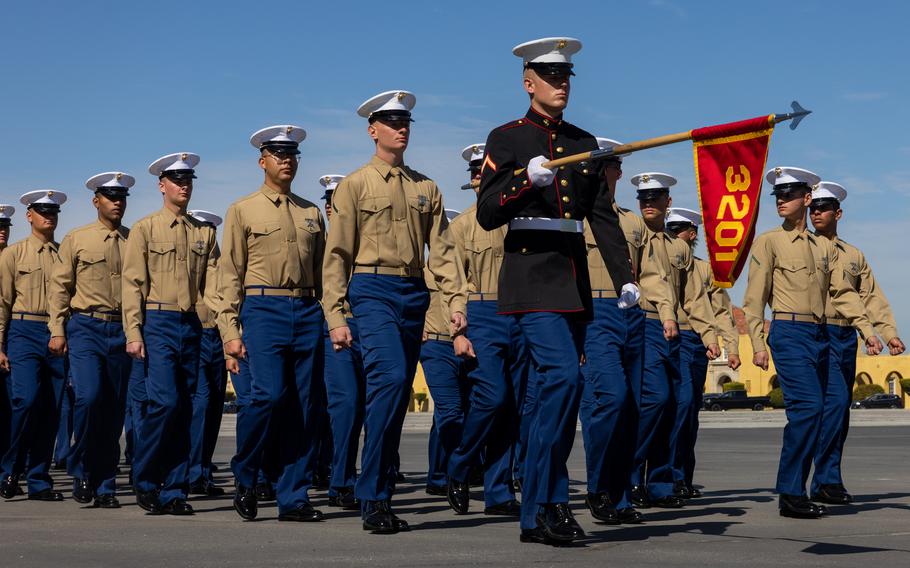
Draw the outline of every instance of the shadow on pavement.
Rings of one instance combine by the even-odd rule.
[[[704,535],[723,536],[730,527],[744,524],[739,522],[711,521],[713,522],[693,522],[669,525],[649,525],[645,524],[624,526],[615,529],[596,531],[589,531],[589,539],[584,542],[614,541],[618,542],[625,541],[638,541],[656,537],[666,537],[682,533],[699,533]]]

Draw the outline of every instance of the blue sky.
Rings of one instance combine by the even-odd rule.
[[[620,1],[443,3],[402,1],[391,3],[333,2],[12,2],[4,7],[4,30],[0,42],[0,202],[15,203],[24,191],[48,187],[69,192],[58,236],[94,217],[84,180],[96,173],[119,168],[139,178],[129,204],[128,223],[161,206],[154,178],[145,170],[151,161],[169,152],[192,151],[202,155],[192,206],[222,213],[233,200],[258,188],[261,177],[248,136],[259,128],[278,123],[296,123],[309,131],[294,191],[315,200],[320,194],[319,175],[350,172],[368,159],[373,149],[355,109],[364,100],[383,90],[406,89],[416,93],[415,122],[406,162],[438,181],[449,208],[464,209],[474,197],[457,188],[467,180],[460,149],[485,138],[490,129],[524,113],[528,101],[520,86],[520,62],[510,54],[513,45],[542,36],[567,35],[582,39],[567,119],[596,134],[627,141],[785,110],[793,98],[815,112],[794,132],[781,126],[773,135],[768,164],[803,166],[849,189],[841,235],[864,250],[902,325],[910,325],[910,302],[902,292],[908,273],[903,231],[910,201],[910,143],[904,131],[910,123],[910,81],[903,38],[910,9],[906,3],[813,1],[766,2]],[[674,204],[696,207],[691,145],[680,144],[627,157],[618,193],[619,203],[635,208],[631,176],[640,171],[664,171],[679,177]],[[766,194],[758,222],[759,232],[777,225],[772,203]],[[19,208],[12,238],[24,237],[28,229]],[[731,295],[740,304],[745,274]]]

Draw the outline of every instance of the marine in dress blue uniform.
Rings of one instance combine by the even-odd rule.
[[[554,543],[573,541],[584,534],[568,507],[568,476],[566,462],[573,443],[583,382],[579,366],[583,348],[585,323],[592,318],[592,301],[583,233],[583,219],[588,218],[616,290],[637,296],[626,244],[608,193],[601,182],[601,163],[583,162],[550,171],[541,164],[550,159],[597,149],[595,137],[562,119],[568,100],[569,78],[572,73],[571,55],[579,51],[582,43],[572,38],[546,38],[518,45],[512,52],[524,60],[524,88],[531,97],[531,107],[524,117],[494,129],[487,138],[476,215],[481,228],[490,231],[509,224],[498,288],[498,312],[513,316],[524,337],[536,371],[533,375],[537,403],[532,413],[522,485],[521,541]]]

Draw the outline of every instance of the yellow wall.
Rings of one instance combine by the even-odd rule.
[[[748,336],[741,335],[739,339],[739,348],[742,365],[738,371],[731,371],[727,365],[726,354],[709,365],[708,379],[706,383],[705,392],[722,392],[722,384],[728,378],[733,381],[743,382],[751,396],[763,396],[768,394],[772,388],[771,383],[776,374],[772,360],[767,371],[763,371],[752,364],[753,351]],[[889,355],[866,356],[861,345],[858,350],[857,363],[857,384],[870,382],[882,386],[887,393],[901,394],[900,385],[893,381],[910,377],[910,356],[906,355],[893,357]],[[910,398],[904,396],[905,408],[910,408]]]

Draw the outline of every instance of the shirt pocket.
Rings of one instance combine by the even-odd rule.
[[[267,255],[279,253],[284,239],[280,232],[280,224],[276,222],[264,222],[250,225],[250,232],[251,236],[249,244],[249,249],[251,254]]]
[[[422,195],[415,196],[408,197],[408,205],[413,211],[422,216],[428,216],[432,213],[431,208],[431,203],[429,197]]]
[[[670,257],[670,262],[674,268],[681,272],[688,272],[688,264],[687,259],[685,255],[681,253],[677,253],[673,254],[671,252]]]
[[[778,269],[788,287],[795,291],[805,289],[809,282],[808,277],[809,272],[807,263],[801,259],[786,259],[778,261]]]
[[[190,244],[189,263],[190,273],[193,278],[199,278],[201,283],[201,275],[205,273],[207,266],[208,254],[208,248],[205,246],[203,241],[198,241]]]
[[[151,273],[173,273],[176,265],[175,261],[176,257],[176,245],[172,242],[150,242],[148,246],[148,268]]]
[[[319,236],[321,229],[317,220],[309,218],[295,220],[295,224],[297,229],[297,243],[301,261],[306,264],[307,262],[312,260],[313,252],[317,246]]]
[[[17,264],[16,288],[24,290],[32,290],[40,287],[43,280],[43,272],[40,264]]]
[[[76,269],[77,280],[88,280],[97,281],[111,277],[106,264],[104,254],[100,252],[89,252],[85,251],[79,254]]]
[[[360,213],[361,233],[361,237],[365,236],[374,240],[390,233],[391,229],[391,202],[389,197],[368,197],[361,200],[358,207]]]

